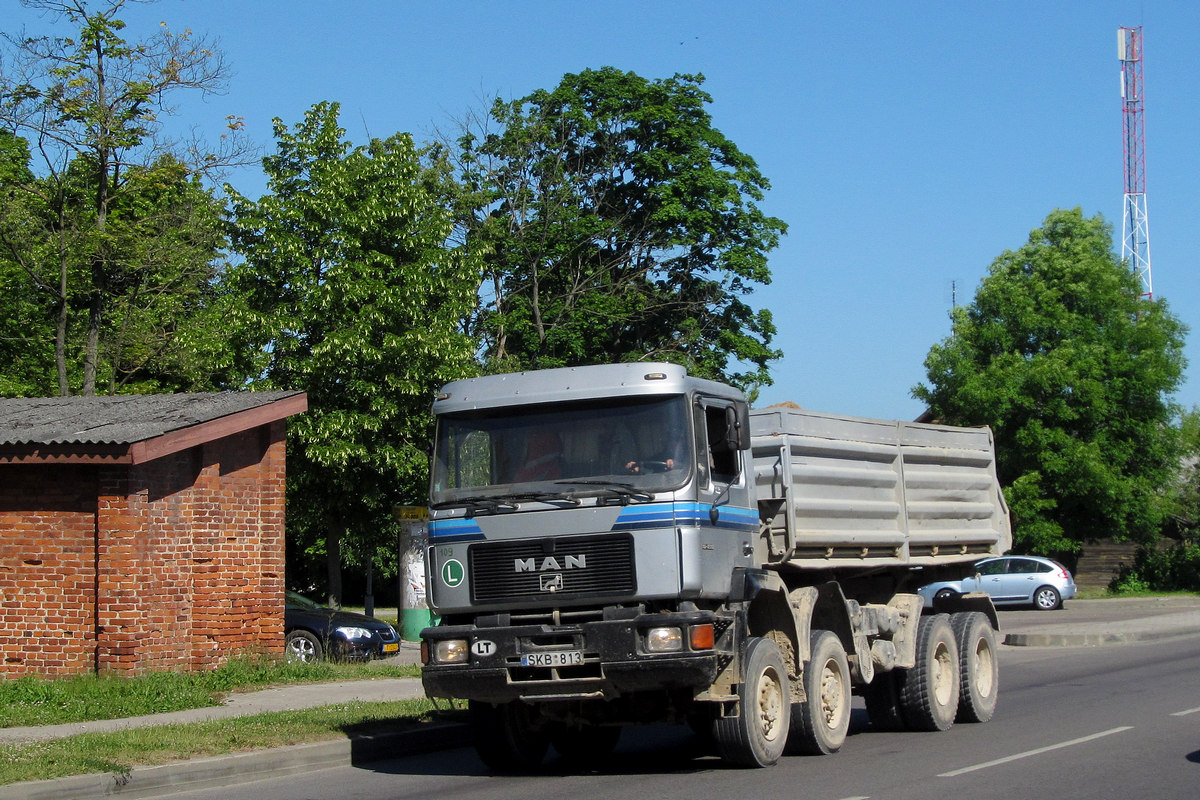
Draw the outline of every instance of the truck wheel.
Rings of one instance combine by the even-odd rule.
[[[831,754],[837,752],[845,741],[850,721],[851,703],[851,682],[845,649],[835,634],[829,631],[816,630],[811,633],[811,658],[803,673],[803,683],[807,701],[793,705],[792,725],[789,740],[796,753]]]
[[[548,748],[548,738],[545,732],[536,729],[531,723],[530,709],[522,704],[514,702],[496,705],[483,702],[469,701],[468,716],[477,753],[486,766],[496,772],[517,772],[534,770],[540,765]]]
[[[899,702],[898,683],[899,671],[876,672],[873,680],[862,689],[862,693],[871,725],[875,730],[892,732],[908,730],[908,726],[904,719]]]
[[[738,717],[721,717],[714,722],[713,731],[719,753],[724,760],[741,766],[760,767],[772,765],[780,758],[786,745],[790,720],[790,701],[787,671],[777,644],[772,640],[754,637],[747,642],[743,667],[743,682],[738,686],[739,713]]]
[[[576,764],[593,763],[608,756],[615,748],[623,730],[618,726],[602,726],[585,724],[581,726],[555,725],[550,729],[549,738],[550,744],[563,760]]]
[[[993,717],[998,697],[998,673],[999,667],[995,633],[987,617],[979,612],[963,612],[950,615],[950,619],[959,652],[960,686],[960,697],[956,720],[960,722],[986,722]]]
[[[946,613],[923,617],[919,620],[916,650],[916,662],[913,668],[899,671],[897,682],[900,709],[910,729],[925,731],[946,730],[953,724],[959,703],[959,656],[955,636]]]

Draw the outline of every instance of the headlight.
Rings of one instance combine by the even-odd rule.
[[[650,628],[646,633],[646,650],[650,653],[680,652],[683,648],[683,638],[681,630],[676,627]]]
[[[368,639],[372,638],[372,633],[369,629],[353,626],[344,626],[336,628],[336,632],[348,639],[354,640],[357,639]]]
[[[434,651],[434,661],[439,664],[464,663],[468,660],[469,654],[468,640],[443,640],[437,642]]]

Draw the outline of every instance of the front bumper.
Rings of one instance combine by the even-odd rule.
[[[427,628],[420,633],[431,654],[436,652],[438,641],[467,640],[471,651],[466,663],[438,664],[431,658],[422,671],[422,680],[427,695],[500,703],[514,700],[541,701],[608,699],[649,690],[699,690],[710,686],[729,657],[721,655],[723,648],[692,650],[687,631],[696,626],[712,624],[720,633],[728,623],[711,612],[694,612],[640,615],[631,619],[586,622],[572,625],[535,625],[488,627],[470,625]],[[647,653],[645,633],[650,628],[678,626],[684,631],[682,651],[667,653]],[[522,666],[522,656],[565,651],[582,653],[581,663],[555,667]]]
[[[393,655],[399,651],[399,638],[392,641],[385,640],[378,636],[374,636],[369,639],[348,639],[340,635],[336,635],[330,639],[334,658],[353,661],[364,661],[376,658],[383,658]]]

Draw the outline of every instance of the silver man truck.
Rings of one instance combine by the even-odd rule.
[[[488,376],[447,384],[433,403],[437,424],[432,466],[427,565],[431,605],[440,623],[422,631],[423,683],[429,697],[467,699],[478,755],[495,771],[536,768],[551,747],[566,759],[601,758],[615,746],[624,724],[676,722],[693,726],[729,763],[770,766],[786,752],[833,753],[847,736],[853,694],[863,695],[873,727],[941,731],[957,721],[987,722],[997,705],[998,674],[995,609],[984,593],[943,597],[927,610],[915,590],[924,583],[973,574],[976,560],[1005,552],[1011,543],[1008,514],[997,480],[990,430],[827,415],[787,406],[750,410],[741,391],[664,363],[627,363]]]

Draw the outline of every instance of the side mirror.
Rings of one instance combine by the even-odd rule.
[[[726,448],[731,452],[737,452],[740,448],[740,438],[738,434],[738,419],[736,411],[733,407],[726,407],[725,412],[725,422],[724,443]]]
[[[749,414],[748,406],[744,403],[739,403],[735,406],[727,407],[725,411],[725,442],[729,449],[733,451],[749,449],[751,445]]]

